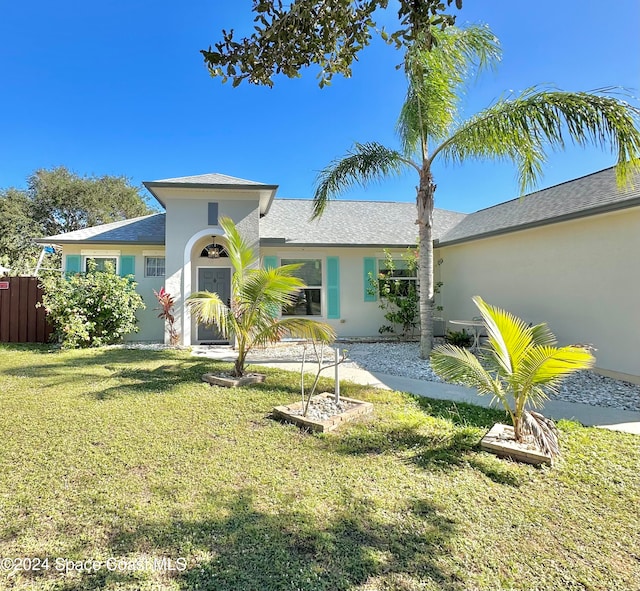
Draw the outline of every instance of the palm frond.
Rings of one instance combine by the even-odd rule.
[[[498,40],[487,26],[472,26],[464,29],[450,27],[443,31],[433,31],[434,43],[430,50],[425,50],[421,44],[414,44],[406,54],[405,66],[408,82],[408,92],[396,127],[405,155],[414,154],[423,138],[444,139],[448,134],[451,126],[455,119],[463,85],[476,73],[493,66],[500,60],[501,53]]]
[[[278,308],[291,304],[295,299],[297,291],[305,287],[304,280],[290,275],[302,265],[297,264],[268,269],[253,269],[247,272],[237,294],[238,301],[247,303],[257,307],[265,306]]]
[[[249,269],[257,263],[258,258],[255,252],[240,233],[232,219],[227,217],[222,217],[219,221],[220,226],[223,228],[227,242],[226,249],[229,255],[229,259],[239,280],[245,271]]]
[[[217,293],[213,293],[206,291],[201,291],[191,294],[187,299],[187,305],[197,322],[203,323],[209,326],[215,326],[227,340],[235,330],[235,325],[231,311],[221,299]]]
[[[577,371],[592,368],[596,360],[591,352],[584,348],[572,346],[561,347],[543,346],[535,346],[530,349],[523,360],[518,372],[522,382],[532,386],[542,387],[546,390],[555,391],[560,382],[568,375]],[[535,404],[539,404],[539,399]]]
[[[560,456],[559,435],[558,430],[554,422],[541,414],[534,411],[523,411],[521,426],[523,435],[531,435],[539,449],[553,458]]]
[[[502,397],[502,387],[500,381],[493,378],[489,372],[483,367],[477,357],[466,349],[448,344],[438,346],[434,349],[430,358],[430,364],[434,372],[445,381],[463,383],[470,387],[475,387],[482,394],[492,394],[498,398]]]
[[[318,174],[314,196],[314,206],[312,219],[320,218],[329,200],[348,189],[356,185],[365,186],[372,182],[381,180],[392,175],[398,175],[410,165],[419,171],[419,167],[396,151],[375,142],[361,144],[357,142],[346,156],[335,160]]]
[[[620,184],[629,182],[634,172],[640,169],[640,130],[638,126],[640,110],[626,102],[609,94],[598,94],[583,92],[570,92],[532,88],[514,98],[502,99],[464,123],[431,154],[432,159],[439,153],[449,161],[460,162],[468,158],[500,158],[513,161],[518,165],[520,188],[523,193],[534,186],[539,179],[542,163],[546,160],[545,146],[554,149],[562,149],[568,141],[581,146],[589,143],[604,148],[609,147],[617,156],[617,177]]]
[[[298,338],[313,340],[317,342],[330,343],[334,341],[336,337],[335,332],[331,326],[311,319],[293,317],[291,318],[284,318],[271,322],[255,333],[253,338],[256,345],[261,346],[277,341],[287,336]]]
[[[509,312],[488,304],[479,296],[474,296],[472,299],[482,315],[488,334],[492,354],[503,376],[510,376],[516,371],[521,359],[532,342],[531,332],[524,321]]]

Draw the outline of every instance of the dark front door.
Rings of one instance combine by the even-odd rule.
[[[207,291],[218,294],[220,298],[225,304],[229,305],[230,295],[230,282],[231,270],[227,268],[200,268],[198,271],[198,291]],[[199,324],[197,331],[197,338],[200,343],[227,342],[218,331],[216,327]]]

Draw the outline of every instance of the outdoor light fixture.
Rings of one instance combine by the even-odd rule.
[[[212,244],[208,245],[206,248],[208,258],[212,259],[216,259],[220,257],[221,245],[217,245],[215,242],[215,236],[213,236],[212,239],[213,240]]]

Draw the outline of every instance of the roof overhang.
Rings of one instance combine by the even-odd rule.
[[[279,185],[242,184],[222,184],[200,183],[181,183],[157,181],[150,181],[142,183],[154,197],[162,207],[166,208],[166,198],[173,197],[181,198],[178,192],[195,189],[212,191],[213,195],[218,192],[224,191],[224,192],[257,194],[259,203],[260,215],[266,215],[270,208]]]
[[[635,198],[581,210],[550,218],[546,218],[522,224],[505,227],[460,238],[451,240],[438,240],[434,241],[434,247],[445,247],[487,238],[550,225],[614,212],[640,206],[640,197]]]

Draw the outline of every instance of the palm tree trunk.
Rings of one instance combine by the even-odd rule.
[[[433,223],[434,195],[436,187],[434,183],[429,164],[424,161],[420,174],[420,182],[417,193],[417,206],[418,216],[417,223],[419,227],[419,252],[418,279],[420,294],[420,357],[424,359],[428,358],[433,347],[434,282],[433,273]]]

